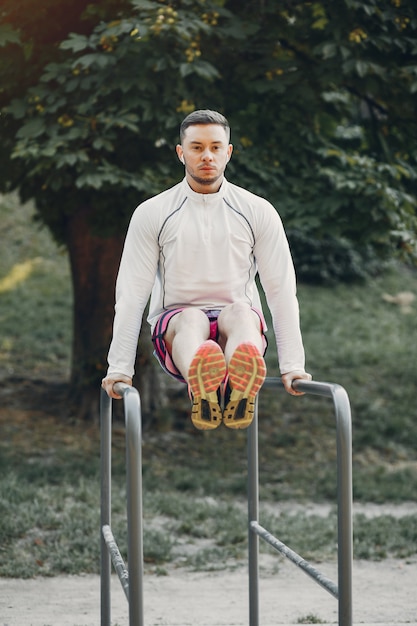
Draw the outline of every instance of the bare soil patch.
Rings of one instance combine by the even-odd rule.
[[[242,626],[248,624],[248,580],[246,568],[241,567],[236,570],[211,573],[197,573],[171,569],[166,577],[146,574],[144,584],[144,613],[146,626]],[[97,626],[100,622],[100,577],[89,576],[41,578],[30,580],[0,579],[0,626]],[[354,624],[376,624],[380,625],[417,624],[417,603],[415,589],[417,577],[417,559],[412,561],[387,560],[380,562],[355,561],[353,581],[353,606]],[[304,623],[338,624],[338,602],[290,562],[264,554],[261,560],[260,589],[260,625],[265,626]],[[115,576],[112,585],[112,626],[128,624],[128,605],[119,582]],[[334,563],[320,563],[319,568],[334,580],[336,575]]]

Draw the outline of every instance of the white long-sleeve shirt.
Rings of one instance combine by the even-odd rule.
[[[109,367],[108,373],[121,373],[133,377],[138,338],[145,306],[151,296],[148,321],[153,329],[159,316],[168,309],[191,306],[207,310],[220,309],[231,303],[244,302],[261,310],[261,303],[255,281],[258,272],[271,311],[281,373],[304,369],[304,351],[301,337],[294,267],[281,219],[273,206],[267,201],[224,179],[219,192],[210,194],[200,194],[193,191],[185,180],[139,205],[132,217],[127,234],[117,280],[115,315],[113,337],[108,356]]]

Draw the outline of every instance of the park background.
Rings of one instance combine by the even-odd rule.
[[[353,405],[354,501],[382,505],[375,516],[355,515],[354,546],[356,559],[411,558],[417,551],[417,515],[404,504],[416,503],[417,470],[416,345],[416,173],[417,11],[412,0],[312,2],[147,1],[125,2],[6,2],[0,7],[0,114],[1,154],[0,345],[1,495],[0,500],[1,576],[19,577],[98,571],[99,478],[98,395],[111,333],[114,282],[129,216],[140,201],[178,181],[184,172],[173,156],[180,120],[194,108],[218,108],[230,119],[235,150],[227,177],[272,201],[284,219],[298,274],[301,321],[309,369],[315,378],[344,385]],[[150,570],[163,574],[168,563],[194,570],[230,567],[245,554],[245,433],[199,433],[188,422],[189,403],[182,387],[170,384],[153,362],[145,325],[137,381],[144,403],[145,559]],[[333,412],[324,399],[296,399],[265,391],[260,400],[261,498],[267,503],[335,503],[335,440]],[[281,539],[310,559],[335,558],[336,515],[333,508],[325,516],[272,508],[266,511],[272,528],[279,526]],[[123,538],[125,501],[123,424],[116,414],[114,471],[115,533]],[[272,340],[267,362],[271,376],[278,372]]]

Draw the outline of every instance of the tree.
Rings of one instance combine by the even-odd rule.
[[[245,149],[238,164],[246,164],[245,176],[253,181],[258,192],[267,183],[268,194],[282,209],[289,232],[299,276],[310,280],[364,276],[368,269],[399,250],[403,258],[414,263],[416,256],[416,149],[414,139],[416,132],[416,7],[412,2],[340,1],[330,3],[286,3],[278,9],[278,3],[264,3],[258,32],[246,42],[243,63],[232,68],[234,73],[241,71],[240,80],[228,80],[239,89],[236,95],[244,105],[237,113],[243,127],[256,130],[245,137]],[[266,158],[260,160],[258,146],[263,135]]]
[[[233,180],[273,200],[286,221],[299,275],[315,280],[364,275],[372,260],[389,256],[397,248],[410,259],[416,258],[416,149],[412,139],[416,134],[416,53],[417,11],[411,0],[312,2],[299,3],[274,0],[243,3],[233,0],[133,0],[124,4],[111,2],[87,6],[83,14],[89,18],[57,46],[23,97],[9,76],[11,87],[2,100],[9,104],[1,132],[8,137],[13,159],[8,161],[7,180],[11,187],[18,187],[23,198],[35,197],[40,218],[49,226],[56,239],[69,247],[75,297],[72,389],[78,392],[84,385],[96,394],[97,380],[101,377],[111,332],[113,289],[124,233],[132,210],[140,201],[176,182],[183,175],[173,156],[179,121],[194,108],[213,108],[223,111],[231,120],[236,154],[229,166]]]
[[[69,51],[60,61],[48,63],[37,85],[29,89],[27,98],[12,101],[9,111],[19,123],[13,155],[28,169],[18,183],[22,198],[34,197],[41,218],[50,228],[56,239],[67,246],[71,263],[74,292],[74,333],[71,390],[78,398],[83,398],[87,413],[96,400],[98,381],[104,373],[106,355],[111,335],[115,276],[119,262],[123,238],[132,210],[140,201],[178,180],[181,170],[173,168],[173,153],[179,120],[194,106],[184,97],[191,79],[204,98],[210,81],[216,76],[216,69],[199,57],[198,38],[210,29],[211,12],[197,13],[192,2],[187,10],[177,11],[154,2],[137,2],[129,15],[110,22],[100,22],[89,35],[72,33],[61,45],[61,51]]]

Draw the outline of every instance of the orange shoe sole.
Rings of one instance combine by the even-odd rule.
[[[239,345],[233,354],[229,364],[229,383],[231,390],[230,397],[224,410],[223,415],[223,421],[226,426],[233,429],[247,428],[251,423],[254,416],[255,402],[257,394],[262,386],[266,376],[266,367],[265,362],[259,351],[255,345],[248,342]]]
[[[208,340],[203,343],[197,351],[192,361],[189,369],[188,378],[189,387],[193,401],[191,417],[192,422],[197,429],[204,430],[217,428],[221,424],[222,418],[222,412],[219,403],[218,394],[218,390],[226,374],[226,364],[223,352],[219,346],[213,340]]]

